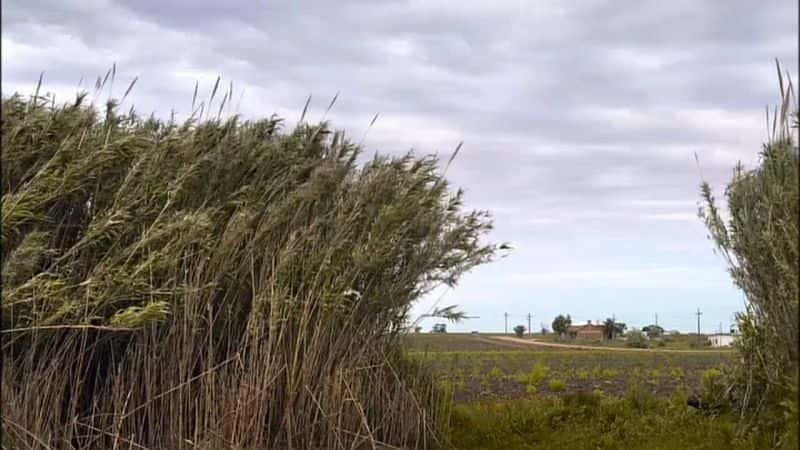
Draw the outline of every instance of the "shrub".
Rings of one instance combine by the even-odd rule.
[[[529,378],[529,383],[533,385],[538,385],[548,374],[550,370],[548,366],[543,364],[541,361],[537,361],[528,374]]]
[[[695,338],[692,339],[689,343],[690,348],[703,348],[710,347],[711,343],[707,338],[703,337],[702,336],[700,341],[699,341]]]
[[[626,344],[628,347],[639,348],[648,348],[649,344],[648,340],[644,333],[638,330],[633,329],[626,334]]]
[[[573,411],[573,414],[578,413],[575,415],[591,414],[599,409],[602,399],[602,394],[597,392],[590,392],[580,391],[573,393],[565,394],[563,397],[563,401],[566,408]]]
[[[613,369],[609,368],[606,368],[602,370],[601,375],[603,379],[609,380],[613,379],[617,374],[617,371]]]
[[[726,389],[723,377],[723,372],[715,368],[711,368],[701,372],[701,403],[705,408],[716,409],[723,405],[726,401],[725,396]]]
[[[584,394],[565,394],[561,398],[532,396],[526,399],[506,402],[480,402],[454,406],[450,430],[450,448],[467,449],[530,449],[534,448],[587,450],[633,448],[684,449],[726,449],[737,450],[769,448],[768,435],[764,430],[736,438],[737,421],[735,417],[725,414],[716,415],[696,414],[686,408],[670,408],[670,400],[653,398],[639,403],[640,407],[636,409],[628,399],[605,396],[594,397]],[[792,448],[791,443],[784,448]]]
[[[629,385],[624,396],[627,404],[636,411],[639,412],[653,408],[658,401],[655,397],[637,381],[635,381]]]
[[[781,104],[773,118],[770,138],[761,150],[758,167],[746,171],[740,163],[735,168],[733,177],[725,192],[730,219],[726,222],[721,213],[708,183],[702,182],[701,191],[704,203],[700,213],[719,252],[725,259],[734,282],[745,293],[746,311],[737,317],[740,334],[736,344],[744,363],[735,374],[733,398],[743,408],[780,407],[785,399],[796,404],[798,396],[798,343],[800,336],[798,317],[798,280],[800,271],[798,234],[800,230],[800,190],[798,184],[800,157],[796,134],[800,117],[791,81],[785,85],[778,65]]]
[[[85,104],[85,95],[70,104],[56,107],[40,96],[26,102],[16,95],[2,100],[2,250],[3,298],[2,397],[3,433],[13,447],[112,448],[121,443],[116,438],[134,436],[136,447],[183,448],[188,440],[205,448],[339,448],[358,444],[365,434],[401,448],[433,443],[441,414],[435,384],[401,353],[397,343],[413,302],[441,283],[453,285],[465,271],[490,260],[496,248],[481,239],[491,224],[485,212],[462,212],[462,192],[451,193],[434,157],[377,156],[359,166],[359,148],[326,125],[303,125],[284,133],[280,120],[191,120],[181,124],[120,113],[112,100],[101,113]],[[319,413],[336,421],[314,420]]]
[[[565,389],[566,385],[565,381],[561,379],[554,379],[556,378],[549,380],[548,386],[551,391],[555,392],[559,392]]]
[[[524,334],[526,330],[525,326],[521,325],[518,325],[514,327],[513,330],[516,336],[520,338],[523,337]]]
[[[503,376],[503,370],[496,366],[491,369],[490,373],[490,377],[495,379],[500,378]]]

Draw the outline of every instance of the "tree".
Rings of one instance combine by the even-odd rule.
[[[642,331],[647,334],[648,338],[657,338],[663,335],[664,329],[658,325],[649,325],[642,328]]]
[[[414,332],[416,333],[420,333],[422,329],[422,326],[415,326],[414,328]]]
[[[557,335],[562,336],[566,334],[568,329],[571,324],[571,318],[568,313],[565,317],[563,314],[559,314],[552,322],[552,326],[553,332],[559,334]]]
[[[518,325],[514,327],[513,330],[516,336],[522,338],[526,330],[526,327],[522,325]]]
[[[604,338],[609,339],[614,339],[618,336],[624,334],[626,328],[626,324],[621,322],[617,322],[612,318],[608,318],[604,321],[603,326]]]
[[[549,332],[549,330],[544,323],[540,323],[541,327],[540,333],[543,335],[547,335]]]

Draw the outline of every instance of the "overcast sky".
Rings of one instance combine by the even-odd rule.
[[[375,113],[381,115],[364,140],[367,151],[437,153],[447,157],[461,140],[465,144],[447,175],[455,185],[466,188],[466,206],[492,211],[496,220],[492,240],[513,242],[516,249],[509,257],[468,273],[456,289],[422,300],[415,311],[418,316],[438,300],[444,305],[456,303],[478,318],[450,328],[454,330],[503,330],[505,312],[509,313],[509,330],[532,312],[535,329],[559,313],[570,313],[576,321],[614,316],[638,327],[656,320],[666,328],[695,329],[695,310],[700,307],[704,332],[728,326],[744,297],[732,286],[721,258],[715,255],[696,212],[701,174],[721,191],[737,159],[752,165],[766,133],[764,108],[777,102],[776,57],[795,78],[797,73],[798,5],[793,1],[424,1],[328,1],[320,2],[199,0],[182,4],[153,0],[114,2],[102,0],[2,1],[2,91],[31,93],[44,70],[44,87],[64,100],[74,96],[80,82],[86,89],[116,61],[115,95],[120,95],[135,76],[140,77],[129,100],[141,112],[187,114],[196,80],[207,98],[218,75],[235,92],[228,113],[254,117],[277,113],[291,123],[298,118],[308,95],[313,95],[308,117],[318,121],[336,92],[341,95],[327,119],[359,141]]]

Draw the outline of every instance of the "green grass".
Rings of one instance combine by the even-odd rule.
[[[564,380],[556,378],[551,378],[548,384],[550,390],[554,392],[560,392],[564,390],[566,386],[566,382]]]
[[[686,405],[686,397],[691,393],[719,389],[718,374],[734,360],[731,352],[689,352],[685,353],[625,352],[599,349],[590,351],[569,349],[510,347],[468,334],[420,334],[404,337],[404,345],[413,359],[420,361],[440,380],[440,384],[453,400],[447,438],[450,447],[456,449],[613,449],[621,448],[674,449],[753,449],[768,448],[768,434],[737,436],[738,418],[730,414],[696,410]]]
[[[770,448],[767,433],[737,436],[737,418],[727,413],[711,413],[685,407],[685,397],[677,394],[669,398],[656,398],[632,390],[629,395],[622,397],[608,397],[599,393],[573,394],[560,398],[535,396],[530,398],[501,402],[493,401],[454,406],[452,413],[448,438],[454,449],[592,449],[709,449],[757,449]],[[790,443],[784,448],[792,448]]]

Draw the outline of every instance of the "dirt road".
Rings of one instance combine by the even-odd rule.
[[[567,344],[551,342],[547,342],[531,339],[527,339],[508,336],[492,336],[485,338],[495,341],[517,345],[525,345],[535,347],[544,347],[581,350],[622,351],[627,352],[648,352],[671,353],[702,353],[714,350],[693,350],[671,349],[653,349],[649,348],[645,349],[640,348],[593,346],[574,344]],[[728,352],[733,351],[728,349],[719,349],[718,352]]]

